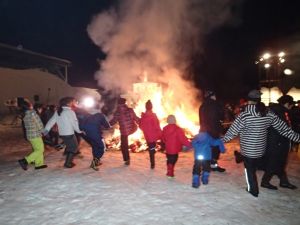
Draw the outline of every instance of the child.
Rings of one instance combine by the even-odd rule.
[[[72,109],[76,103],[76,100],[72,97],[65,97],[60,100],[58,109],[47,123],[45,127],[44,134],[47,134],[56,123],[57,125],[59,134],[66,146],[65,153],[66,151],[66,158],[64,166],[66,168],[71,168],[75,166],[73,162],[74,155],[78,152],[78,143],[74,132],[80,134],[84,133],[79,129],[78,121],[75,113]]]
[[[174,115],[170,115],[167,117],[167,121],[168,125],[167,125],[163,128],[162,135],[162,140],[165,144],[167,160],[167,174],[166,174],[169,178],[173,178],[174,176],[174,168],[176,163],[178,159],[178,154],[182,149],[183,146],[190,148],[191,144],[188,139],[185,135],[183,129],[176,125],[176,119]]]
[[[197,188],[199,188],[200,184],[200,178],[201,172],[202,170],[202,175],[201,180],[204,185],[208,184],[208,180],[210,172],[211,166],[210,168],[210,163],[212,158],[212,154],[211,147],[214,146],[218,146],[220,150],[220,152],[224,153],[225,152],[225,148],[223,143],[219,138],[215,139],[210,136],[207,132],[203,132],[201,130],[193,139],[192,141],[192,145],[194,149],[194,159],[193,174],[192,187]]]
[[[47,168],[47,165],[44,164],[44,144],[42,138],[43,125],[42,122],[30,103],[26,101],[24,101],[21,106],[22,110],[25,114],[23,120],[26,132],[26,136],[28,141],[30,142],[32,146],[33,152],[24,158],[18,161],[23,170],[27,170],[28,164],[34,163],[35,167],[35,169],[40,169]]]
[[[107,129],[111,127],[105,115],[98,110],[96,109],[91,109],[87,112],[83,110],[78,108],[75,112],[79,121],[79,125],[80,129],[84,131],[86,134],[82,136],[85,141],[91,145],[92,149],[93,160],[92,161],[90,167],[96,171],[97,171],[99,170],[98,166],[102,164],[100,160],[104,154],[104,152],[106,148],[102,135],[102,131],[103,129]]]
[[[145,105],[146,109],[146,112],[142,113],[141,116],[140,124],[139,125],[141,130],[142,130],[149,149],[150,163],[150,168],[153,169],[155,168],[155,153],[156,143],[161,137],[162,132],[160,126],[159,121],[155,113],[152,112],[152,104],[150,100],[148,100]]]

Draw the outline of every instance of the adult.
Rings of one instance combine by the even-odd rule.
[[[283,121],[271,111],[267,110],[266,106],[261,101],[261,92],[258,90],[251,90],[248,95],[248,103],[243,112],[240,113],[224,136],[223,141],[227,142],[239,135],[240,139],[241,153],[243,156],[247,186],[246,190],[255,197],[258,197],[259,191],[257,180],[256,171],[265,152],[267,140],[267,132],[269,127],[272,127],[283,136],[298,142],[300,141],[300,135],[296,133]]]
[[[141,114],[141,118],[140,123],[139,125],[144,134],[144,136],[148,146],[150,159],[150,168],[153,169],[155,168],[155,155],[156,149],[155,151],[156,146],[156,142],[160,139],[161,139],[162,130],[161,130],[159,121],[156,114],[152,111],[153,106],[152,105],[152,101],[148,100],[145,105],[146,111]]]
[[[63,141],[66,146],[65,153],[66,151],[66,159],[64,165],[65,168],[71,168],[75,166],[73,162],[74,155],[78,152],[78,143],[75,135],[75,131],[80,134],[83,132],[79,128],[78,120],[75,113],[72,109],[76,104],[76,100],[72,97],[64,97],[59,101],[59,105],[58,109],[47,123],[45,127],[45,134],[47,134],[56,123],[57,125],[59,134]]]
[[[121,140],[121,148],[123,159],[125,163],[125,165],[130,165],[130,159],[128,141],[128,136],[134,133],[137,129],[140,118],[136,116],[136,115],[133,109],[127,106],[125,98],[119,98],[117,108],[110,123],[112,126],[117,123],[119,124],[121,136],[120,138]]]
[[[204,96],[204,100],[202,104],[199,109],[199,116],[201,131],[209,133],[209,134],[212,138],[216,139],[220,138],[221,134],[222,134],[223,128],[221,123],[224,118],[224,112],[223,108],[216,99],[216,94],[212,91],[205,91]],[[211,171],[225,172],[227,170],[226,169],[219,166],[217,160],[218,160],[220,155],[220,151],[218,147],[212,147]]]
[[[294,107],[290,110],[290,117],[292,129],[297,132],[300,133],[300,100],[298,100]],[[299,146],[299,144],[294,142],[293,141],[291,151],[295,151],[298,152]]]
[[[264,158],[265,173],[262,178],[261,187],[270,189],[277,190],[276,186],[271,184],[270,181],[272,179],[273,175],[277,175],[280,181],[280,187],[292,189],[296,189],[297,187],[289,182],[287,176],[286,168],[287,164],[289,149],[290,151],[291,142],[288,138],[282,135],[274,128],[270,127],[268,131],[267,144],[266,152]],[[294,103],[293,97],[289,95],[283,95],[277,100],[279,104],[273,104],[269,106],[270,110],[280,118],[286,125],[291,126],[291,122],[289,118],[289,110],[293,107]]]

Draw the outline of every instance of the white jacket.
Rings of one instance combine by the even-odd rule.
[[[54,113],[54,114],[51,118],[47,123],[45,127],[45,130],[50,131],[51,129],[54,125],[56,123],[58,127],[58,131],[60,136],[74,135],[73,134],[75,133],[73,132],[82,133],[82,131],[80,131],[77,118],[75,112],[69,107],[64,106],[62,112],[59,116],[57,112]]]

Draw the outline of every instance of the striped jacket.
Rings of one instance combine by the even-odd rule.
[[[300,142],[300,135],[294,132],[291,128],[287,126],[285,122],[279,119],[273,112],[269,111],[266,116],[262,117],[260,114],[255,111],[255,105],[247,105],[245,109],[235,120],[226,133],[223,139],[224,142],[227,142],[231,140],[235,137],[239,135],[240,137],[241,154],[246,157],[253,158],[258,158],[263,156],[265,152],[266,147],[267,133],[267,129],[272,126],[274,128],[282,135],[296,142]]]

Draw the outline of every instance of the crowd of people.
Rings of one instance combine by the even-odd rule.
[[[204,98],[199,110],[199,118],[200,128],[199,133],[189,140],[183,129],[178,126],[174,115],[168,115],[167,120],[167,125],[161,128],[157,115],[153,111],[153,105],[149,99],[145,104],[145,110],[139,118],[132,109],[126,103],[126,99],[120,97],[117,102],[117,107],[110,121],[98,106],[88,111],[78,107],[76,99],[72,97],[67,97],[60,99],[58,107],[52,106],[44,107],[38,104],[34,106],[28,101],[23,101],[19,106],[23,114],[23,121],[25,136],[32,146],[32,152],[27,156],[19,160],[20,165],[25,171],[31,163],[37,169],[43,169],[48,167],[44,162],[44,143],[58,149],[64,148],[65,159],[64,168],[70,168],[75,167],[74,156],[79,154],[78,143],[81,137],[92,147],[92,153],[91,168],[98,171],[101,164],[101,160],[106,148],[102,133],[104,129],[110,129],[113,125],[118,123],[120,131],[120,148],[125,166],[130,166],[130,157],[128,137],[139,128],[141,129],[148,147],[150,163],[150,168],[155,170],[155,155],[158,140],[163,144],[166,156],[166,175],[170,178],[174,178],[175,167],[180,151],[194,149],[194,162],[192,170],[192,188],[199,188],[201,184],[208,185],[211,171],[223,172],[227,171],[217,163],[221,153],[225,153],[225,144],[239,135],[240,141],[240,152],[235,152],[236,162],[244,162],[247,187],[246,191],[257,198],[259,191],[256,171],[261,168],[264,172],[261,183],[261,187],[276,190],[277,186],[270,184],[271,178],[275,175],[279,176],[281,188],[297,189],[297,187],[288,181],[286,170],[288,155],[291,148],[291,140],[295,149],[300,141],[299,119],[300,107],[295,105],[293,98],[288,95],[284,95],[278,99],[278,104],[273,104],[267,107],[261,101],[261,91],[252,89],[247,96],[247,102],[243,102],[243,107],[233,119],[232,123],[224,136],[224,128],[222,124],[226,110],[219,104],[213,91],[204,91]]]

